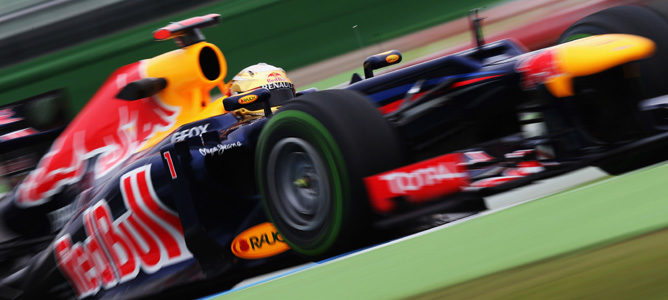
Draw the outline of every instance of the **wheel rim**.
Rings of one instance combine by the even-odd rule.
[[[312,231],[323,226],[331,204],[329,180],[325,164],[315,148],[303,139],[291,137],[282,139],[274,146],[269,155],[267,169],[268,190],[275,202],[277,212],[290,228],[302,231]]]

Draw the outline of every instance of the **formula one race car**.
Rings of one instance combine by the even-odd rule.
[[[662,80],[667,75],[668,39],[666,18],[652,9],[638,6],[622,6],[602,11],[585,18],[568,29],[557,46],[526,53],[522,46],[507,39],[485,45],[481,34],[475,34],[476,48],[373,77],[373,69],[400,61],[399,52],[393,51],[370,57],[364,62],[365,80],[356,74],[346,89],[307,94],[285,104],[265,125],[259,138],[255,158],[256,181],[269,218],[293,250],[312,257],[329,256],[370,242],[372,230],[388,228],[430,212],[465,212],[485,210],[484,197],[589,165],[596,165],[614,175],[666,159],[668,140],[666,110],[668,89]],[[480,33],[479,18],[472,16],[475,33]]]
[[[564,33],[563,44],[532,52],[509,40],[485,44],[479,34],[477,48],[377,76],[372,71],[401,61],[397,50],[369,57],[364,63],[365,79],[356,74],[348,87],[337,90],[295,92],[283,71],[268,71],[266,64],[239,74],[239,80],[248,79],[255,85],[227,85],[221,82],[228,70],[220,49],[204,41],[200,29],[218,22],[217,14],[177,22],[153,32],[157,40],[175,39],[181,49],[117,69],[58,138],[39,164],[0,204],[2,230],[0,295],[7,298],[145,297],[167,292],[171,296],[198,281],[224,289],[244,277],[296,263],[304,257],[321,258],[372,242],[367,230],[382,230],[430,211],[479,211],[485,209],[480,197],[595,163],[616,174],[663,159],[660,151],[667,141],[665,108],[668,102],[663,84],[641,86],[667,71],[655,67],[664,57],[668,38],[651,36],[660,25],[668,29],[668,23],[652,10],[641,7],[619,7],[587,17]],[[624,18],[610,18],[619,9],[632,18],[632,32],[624,32]],[[212,102],[208,93],[216,86],[228,96]]]
[[[65,130],[54,127],[62,132],[45,155],[21,183],[4,196],[0,205],[0,297],[13,299],[93,297],[104,298],[137,298],[167,293],[171,296],[191,297],[212,289],[226,289],[244,278],[304,261],[292,252],[272,225],[267,222],[255,192],[247,180],[252,168],[252,147],[265,121],[249,111],[225,112],[222,101],[211,101],[209,93],[216,86],[222,91],[229,89],[222,81],[227,71],[225,59],[218,47],[204,41],[200,28],[218,24],[219,15],[208,15],[173,23],[153,33],[157,40],[175,39],[181,49],[119,68],[109,78]],[[31,133],[9,141],[14,146],[27,139],[37,140],[39,136],[53,132],[33,129]],[[7,108],[8,118],[26,119],[24,105]],[[204,282],[184,290],[181,286],[194,282]]]

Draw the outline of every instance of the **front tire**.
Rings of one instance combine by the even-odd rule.
[[[265,126],[260,136],[256,153],[256,168],[257,180],[267,215],[292,248],[303,255],[317,258],[326,257],[359,246],[368,241],[365,236],[368,232],[371,216],[363,180],[367,176],[395,167],[402,161],[402,149],[394,131],[381,115],[375,106],[359,93],[346,90],[330,90],[305,95],[286,104]]]

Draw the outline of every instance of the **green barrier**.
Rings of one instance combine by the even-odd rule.
[[[173,42],[156,42],[152,40],[152,31],[173,21],[210,13],[221,13],[222,23],[216,27],[203,30],[208,40],[218,45],[224,53],[228,61],[228,79],[236,72],[245,66],[261,61],[292,69],[359,48],[360,43],[366,46],[463,16],[471,8],[484,6],[500,0],[445,1],[439,0],[412,1],[409,6],[402,0],[330,1],[288,0],[227,0],[174,15],[73,47],[47,55],[0,70],[0,104],[5,104],[43,92],[64,87],[72,103],[73,112],[79,110],[114,69],[141,59],[150,57],[175,48]],[[356,32],[351,28],[358,24]]]
[[[282,298],[305,299],[398,299],[417,295],[504,270],[585,248],[606,245],[668,226],[668,185],[664,184],[668,176],[668,163],[626,175],[612,178],[573,190],[534,201],[484,216],[424,235],[332,262],[262,284],[214,298],[247,299],[274,299],[278,294]]]

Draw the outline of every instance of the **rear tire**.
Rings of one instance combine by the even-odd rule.
[[[304,95],[287,103],[265,126],[260,136],[256,153],[256,175],[264,206],[268,216],[293,250],[309,257],[321,258],[342,252],[369,242],[370,214],[363,178],[397,166],[402,160],[402,149],[393,129],[385,120],[374,105],[359,93],[346,90],[330,90]]]

